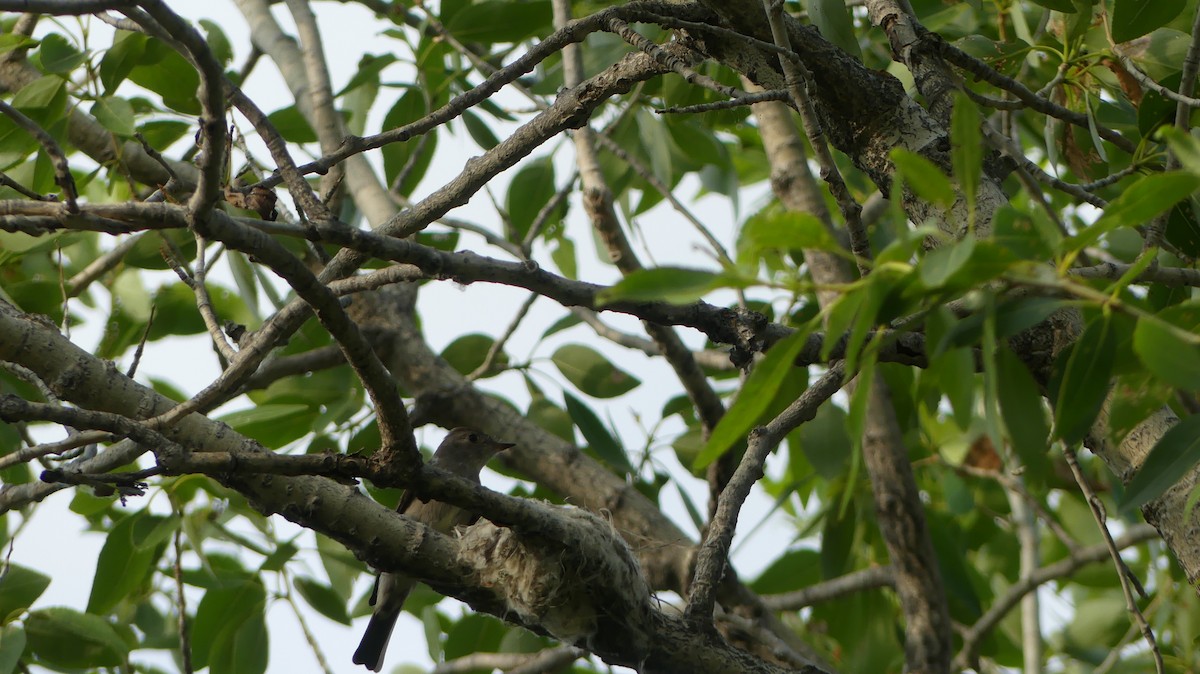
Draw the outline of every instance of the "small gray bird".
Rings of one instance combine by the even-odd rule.
[[[375,608],[361,642],[353,657],[353,663],[363,665],[375,672],[380,672],[390,636],[408,595],[417,581],[400,573],[381,573],[378,578],[370,602]],[[492,456],[515,445],[496,441],[487,435],[467,428],[460,427],[451,430],[434,454],[428,465],[457,474],[478,484],[480,471]],[[425,523],[441,533],[449,533],[459,526],[469,523],[474,515],[455,506],[437,501],[420,501],[410,492],[405,492],[397,508],[399,513]]]

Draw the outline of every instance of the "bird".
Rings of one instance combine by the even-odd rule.
[[[400,573],[382,572],[377,578],[370,602],[374,610],[362,639],[353,657],[353,663],[363,665],[373,672],[381,671],[384,657],[391,634],[408,595],[416,583],[415,579]],[[478,484],[480,470],[496,454],[512,447],[514,443],[500,442],[483,433],[467,428],[460,427],[452,429],[435,452],[428,465],[454,473]],[[406,516],[422,522],[442,533],[450,533],[457,527],[468,523],[476,516],[454,505],[433,500],[423,501],[416,499],[411,491],[405,491],[396,510]]]

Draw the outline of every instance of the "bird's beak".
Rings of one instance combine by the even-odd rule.
[[[502,453],[516,446],[516,443],[511,443],[497,442],[496,445],[499,448],[495,451],[498,454]]]

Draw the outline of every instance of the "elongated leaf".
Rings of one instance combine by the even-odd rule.
[[[466,5],[454,15],[447,25],[447,30],[459,40],[465,42],[515,42],[535,33],[540,33],[551,25],[551,3],[547,0],[516,2],[509,0],[486,0],[482,2]]]
[[[748,257],[755,258],[764,250],[771,249],[789,250],[812,249],[828,251],[838,251],[843,249],[821,221],[811,214],[794,211],[777,212],[765,211],[751,218],[745,223],[739,236],[739,261]]]
[[[1102,217],[1078,234],[1065,240],[1060,247],[1065,251],[1077,251],[1093,244],[1105,233],[1119,227],[1131,227],[1142,224],[1169,209],[1200,187],[1200,177],[1190,172],[1176,171],[1145,176],[1131,185],[1109,204]]]
[[[1141,468],[1126,487],[1120,508],[1123,513],[1129,513],[1161,495],[1184,476],[1200,459],[1200,415],[1191,415],[1174,426],[1162,436],[1152,449]]]
[[[47,663],[67,669],[94,669],[104,667],[116,667],[124,663],[130,648],[120,636],[114,626],[99,616],[62,607],[54,607],[31,612],[24,622],[30,650]]]
[[[1170,384],[1189,390],[1200,390],[1200,347],[1188,342],[1171,326],[1161,321],[1143,317],[1137,324],[1134,334],[1133,348],[1141,360],[1151,372]]]
[[[1078,10],[1070,0],[1031,0],[1036,4],[1047,8],[1065,13],[1074,13]]]
[[[976,238],[969,234],[962,240],[944,245],[930,252],[920,264],[920,278],[923,286],[927,289],[936,289],[945,284],[949,279],[966,265],[975,249]]]
[[[260,620],[266,603],[266,591],[260,582],[246,581],[241,583],[232,583],[222,588],[209,588],[197,606],[192,636],[193,653],[197,670],[210,665],[228,664],[228,660],[239,632],[257,616]]]
[[[1045,466],[1047,445],[1050,430],[1042,400],[1037,384],[1025,366],[1012,351],[1002,348],[997,352],[997,389],[1002,417],[1015,450],[1028,470],[1038,471]]]
[[[628,474],[635,471],[624,450],[609,432],[601,420],[589,407],[569,393],[564,392],[564,402],[569,415],[588,443],[588,448],[601,459],[622,474]]]
[[[956,92],[955,101],[951,123],[951,136],[952,144],[951,157],[955,176],[968,204],[974,204],[982,172],[983,147],[980,130],[980,114],[974,103],[964,93]]]
[[[597,398],[609,398],[621,395],[635,388],[640,384],[639,380],[613,365],[602,355],[590,347],[574,344],[561,346],[552,356],[552,361],[566,379],[584,393]]]
[[[227,414],[219,419],[228,424],[240,433],[256,440],[271,448],[279,448],[307,434],[311,426],[310,419],[316,415],[317,411],[309,405],[297,404],[265,404]]]
[[[1147,34],[1165,25],[1177,16],[1184,8],[1186,4],[1185,0],[1115,0],[1111,24],[1113,41],[1119,43],[1129,41]]]
[[[119,520],[110,532],[100,553],[88,603],[88,613],[106,613],[141,586],[151,572],[156,556],[154,549],[140,549],[134,542],[134,528],[138,520],[144,517],[145,513],[136,513]]]
[[[1092,321],[1072,348],[1058,390],[1055,414],[1055,434],[1069,445],[1078,442],[1085,436],[1098,413],[1108,390],[1108,381],[1113,368],[1113,359],[1116,349],[1115,335],[1107,318],[1102,317]]]
[[[738,394],[737,399],[714,429],[705,447],[695,461],[693,468],[697,470],[702,469],[721,456],[740,439],[746,435],[768,405],[783,382],[789,368],[794,367],[793,362],[806,342],[807,334],[802,331],[798,331],[775,344],[755,367]]]
[[[322,615],[336,622],[346,625],[350,625],[351,621],[346,609],[346,601],[330,586],[308,577],[298,575],[294,580],[294,586],[305,601]]]
[[[897,147],[891,151],[891,159],[896,166],[898,173],[917,196],[926,201],[945,207],[952,205],[955,199],[955,192],[950,180],[929,160],[913,152]]]
[[[968,429],[975,417],[976,384],[975,377],[975,359],[971,349],[960,348],[948,350],[930,362],[930,369],[937,374],[941,389],[950,403],[955,423],[962,429]]]
[[[19,623],[11,623],[0,627],[0,642],[4,647],[0,649],[0,674],[11,674],[18,671],[17,667],[23,655],[27,641],[25,630]]]
[[[10,618],[30,607],[49,585],[51,578],[37,571],[15,564],[8,564],[4,574],[0,581],[0,624],[7,623]]]
[[[812,24],[817,27],[824,38],[837,46],[847,53],[861,60],[862,56],[854,29],[853,19],[849,8],[843,0],[805,0],[804,5],[808,12]]]
[[[789,436],[789,450],[793,453],[801,453],[821,477],[831,481],[844,473],[850,457],[851,443],[846,430],[846,412],[830,402],[819,406],[816,416],[810,421],[800,426],[796,433]],[[799,443],[792,443],[791,438],[798,438]]]
[[[542,210],[556,194],[554,165],[548,156],[531,161],[520,169],[510,184],[506,199],[506,207],[515,235],[513,240],[520,241],[524,238]]]
[[[719,274],[702,270],[671,267],[660,267],[635,271],[613,286],[598,293],[597,303],[606,304],[621,300],[652,301],[662,301],[677,304],[683,304],[695,301],[714,288],[720,278]]]

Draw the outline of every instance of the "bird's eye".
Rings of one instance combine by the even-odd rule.
[[[475,433],[471,433],[470,435],[469,433],[468,440],[472,443],[478,443],[480,440],[479,435]]]

